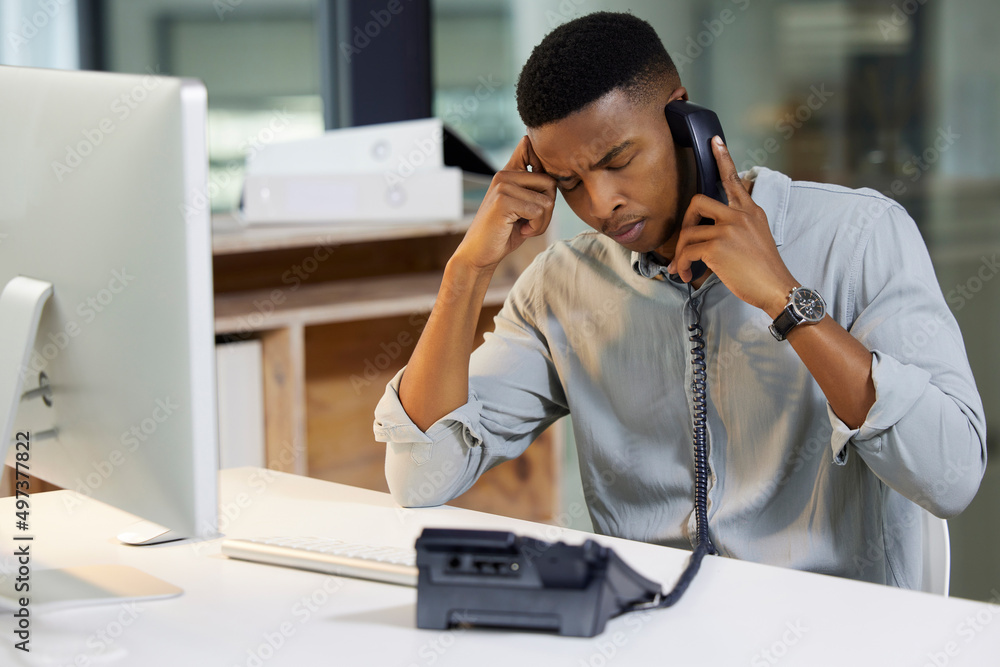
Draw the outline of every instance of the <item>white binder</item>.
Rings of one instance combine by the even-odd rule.
[[[441,119],[429,118],[328,131],[319,137],[265,146],[248,157],[242,204],[242,219],[248,223],[326,223],[342,221],[359,222],[417,222],[461,219],[463,212],[462,170],[444,165],[444,129]]]

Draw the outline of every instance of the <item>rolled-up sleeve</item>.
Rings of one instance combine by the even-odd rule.
[[[375,411],[374,434],[377,441],[386,443],[385,475],[394,500],[407,507],[433,506],[447,502],[468,490],[481,474],[498,464],[518,456],[554,421],[568,413],[565,396],[553,364],[542,329],[537,322],[535,296],[544,253],[520,277],[495,320],[495,331],[486,334],[484,343],[474,351],[470,360],[469,396],[466,403],[438,420],[424,432],[417,427],[406,413],[398,397],[399,384],[405,369],[400,370],[389,383]]]
[[[955,516],[969,504],[977,491],[986,467],[986,437],[984,411],[968,361],[961,332],[943,296],[925,246],[915,224],[900,206],[894,204],[876,222],[853,267],[854,308],[857,315],[849,331],[872,352],[872,376],[877,399],[859,429],[851,429],[827,406],[833,430],[831,443],[835,462],[844,463],[853,448],[880,479],[901,494],[942,518]]]

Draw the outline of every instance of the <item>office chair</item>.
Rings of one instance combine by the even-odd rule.
[[[921,591],[948,596],[950,585],[950,539],[947,521],[936,517],[924,509],[922,513],[923,529],[923,550],[922,557],[923,565]]]

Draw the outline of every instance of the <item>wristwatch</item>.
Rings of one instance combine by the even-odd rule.
[[[779,341],[785,340],[790,331],[799,324],[815,324],[822,320],[826,313],[826,304],[821,295],[813,289],[804,287],[796,287],[790,291],[788,305],[769,327],[770,332]]]

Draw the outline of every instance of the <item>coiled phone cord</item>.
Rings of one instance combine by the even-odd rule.
[[[695,506],[697,542],[687,566],[670,592],[659,596],[650,602],[637,603],[625,611],[635,611],[668,607],[674,604],[681,598],[700,568],[704,556],[717,553],[711,539],[708,526],[707,509],[708,478],[706,417],[707,403],[707,368],[705,361],[703,330],[700,323],[700,301],[693,299],[693,289],[688,282],[689,299],[694,313],[694,321],[688,328],[690,334],[693,374],[692,388],[694,401],[693,416],[693,437],[695,472]]]
[[[693,383],[693,435],[695,474],[695,506],[698,546],[704,545],[710,554],[716,553],[709,534],[707,513],[708,474],[706,417],[707,407],[707,368],[705,361],[703,330],[700,323],[700,302],[691,298],[691,305],[696,320],[687,328],[691,334],[689,341],[693,343],[692,349]],[[688,287],[690,297],[692,290],[689,282]]]

